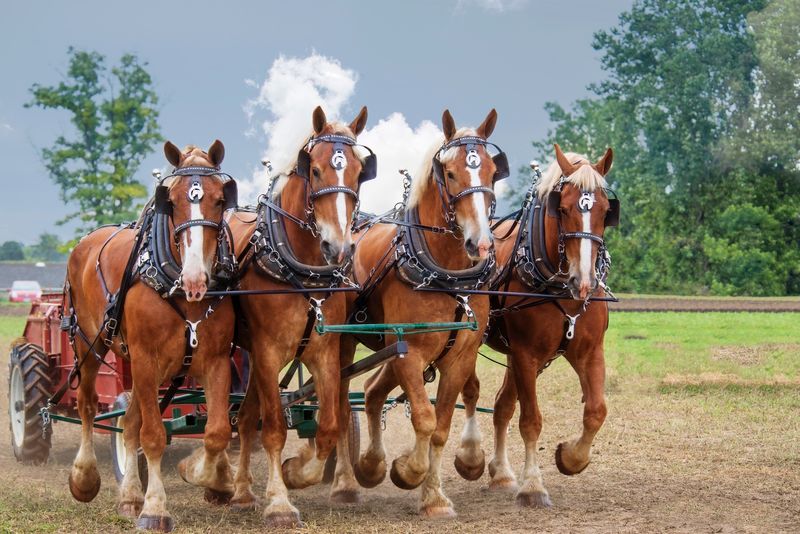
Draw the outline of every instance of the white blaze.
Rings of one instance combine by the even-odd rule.
[[[580,273],[582,281],[589,281],[591,277],[591,263],[592,241],[589,239],[581,238],[580,247]],[[591,211],[587,211],[582,214],[582,222],[583,226],[582,231],[586,233],[591,233]]]
[[[184,249],[182,273],[191,276],[197,276],[205,273],[203,245],[203,226],[193,226],[184,231]],[[190,203],[190,215],[192,220],[199,220],[204,219],[199,203]],[[188,242],[191,237],[191,244]]]
[[[488,212],[483,193],[474,193],[469,195],[472,200],[479,226],[480,238],[490,239],[491,233],[488,217]],[[466,167],[471,177],[470,187],[478,187],[482,185],[479,173],[480,168],[474,168]]]
[[[343,237],[347,236],[347,214],[345,194],[343,193],[336,193],[336,206],[338,218],[342,232]],[[338,186],[345,186],[344,177],[344,173],[347,166],[347,160],[345,158],[341,169],[335,170],[338,178]]]

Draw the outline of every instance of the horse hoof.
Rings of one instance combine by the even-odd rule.
[[[220,491],[206,488],[204,492],[204,497],[205,501],[215,505],[226,505],[230,504],[233,497],[233,492]]]
[[[264,522],[268,528],[290,529],[305,528],[305,524],[301,520],[298,512],[275,512],[264,516]]]
[[[99,492],[101,484],[100,474],[95,471],[95,479],[92,486],[88,489],[81,488],[74,480],[71,472],[68,481],[70,491],[73,497],[78,501],[87,503],[93,500]]]
[[[390,477],[392,481],[398,488],[406,490],[411,490],[420,486],[424,480],[427,473],[422,473],[417,480],[406,481],[401,475],[398,466],[398,461],[404,457],[399,457],[393,461],[390,473]]]
[[[292,464],[298,464],[302,461],[297,457],[293,457],[285,460],[282,465],[282,476],[285,484],[288,489],[303,489],[311,485],[300,477],[296,477],[294,474],[299,472],[301,466]]]
[[[490,491],[505,492],[517,492],[518,486],[516,480],[512,478],[503,478],[499,479],[492,479],[489,483],[488,488]]]
[[[566,475],[571,476],[579,474],[586,469],[590,462],[588,461],[582,466],[580,468],[576,469],[569,468],[564,462],[563,455],[563,451],[564,443],[560,443],[557,447],[555,454],[556,465],[560,473]]]
[[[466,480],[471,481],[477,480],[483,475],[485,468],[485,459],[482,458],[481,463],[473,467],[467,464],[457,455],[454,460],[454,466],[459,475]]]
[[[143,501],[129,501],[125,502],[120,502],[117,509],[120,516],[129,518],[135,520],[141,512]]]
[[[423,518],[430,519],[452,519],[457,517],[457,515],[453,508],[449,506],[433,506],[420,509],[420,514]]]
[[[169,516],[159,516],[141,515],[136,521],[136,528],[139,530],[147,530],[165,532],[171,532],[175,526],[174,520]]]
[[[230,504],[231,509],[235,511],[246,511],[255,509],[257,506],[257,498],[252,492],[248,490],[243,496],[235,496],[231,499]]]
[[[385,461],[381,460],[376,469],[371,472],[364,471],[361,467],[362,463],[360,459],[354,466],[354,476],[360,485],[365,488],[372,488],[378,485],[385,479],[386,471]]]
[[[332,491],[330,495],[330,502],[337,504],[354,504],[358,503],[362,500],[358,491],[354,489],[345,489],[343,490]]]
[[[517,494],[516,499],[517,504],[522,507],[537,508],[549,508],[553,505],[547,493],[533,492],[528,493],[521,493]]]

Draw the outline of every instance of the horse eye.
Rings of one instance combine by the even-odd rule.
[[[312,169],[312,174],[314,178],[319,179],[320,177],[320,173],[319,169],[315,168]]]
[[[447,171],[446,174],[448,180],[455,180],[455,177],[451,171]]]

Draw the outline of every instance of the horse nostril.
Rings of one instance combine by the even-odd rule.
[[[330,242],[324,239],[321,243],[321,249],[324,255],[331,257],[333,254],[333,248]]]

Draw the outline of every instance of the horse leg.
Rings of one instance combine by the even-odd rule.
[[[264,353],[251,359],[251,378],[255,378],[261,404],[262,426],[262,442],[267,455],[269,472],[266,493],[267,505],[262,515],[268,527],[277,528],[297,528],[303,526],[299,512],[289,501],[288,491],[282,476],[281,454],[285,445],[287,434],[286,422],[284,418],[279,389],[280,355],[273,352]],[[258,345],[269,347],[269,342]]]
[[[81,443],[69,476],[69,487],[72,494],[75,499],[82,502],[90,502],[99,492],[101,481],[94,448],[93,435],[94,430],[93,426],[98,404],[98,396],[96,390],[96,378],[99,367],[99,363],[89,349],[88,344],[77,338],[74,347],[76,354],[83,355],[84,362],[81,368],[80,384],[77,395],[77,406],[81,421]],[[99,346],[106,348],[100,341]]]
[[[122,516],[134,519],[138,516],[142,509],[144,498],[142,487],[142,482],[139,476],[139,460],[138,456],[139,442],[139,436],[142,423],[141,415],[134,386],[128,408],[125,415],[125,422],[123,430],[123,439],[126,452],[125,474],[119,488],[119,496],[118,513]]]
[[[179,463],[178,468],[181,477],[188,483],[205,488],[204,496],[207,501],[216,504],[228,504],[232,498],[234,489],[232,472],[226,449],[231,439],[231,428],[228,416],[230,385],[230,362],[227,352],[223,350],[222,354],[211,354],[205,357],[203,386],[208,410],[208,416],[203,438],[204,446],[198,449],[190,456]]]
[[[465,384],[461,393],[465,408],[466,419],[462,433],[460,447],[456,453],[454,463],[456,470],[462,478],[472,481],[479,479],[483,474],[485,467],[485,454],[481,446],[482,436],[475,416],[480,389],[480,383],[474,368]]]
[[[242,510],[255,508],[257,500],[252,490],[253,477],[250,468],[250,462],[253,448],[257,434],[257,428],[260,415],[260,399],[251,373],[244,399],[239,409],[237,431],[239,437],[240,447],[239,461],[234,482],[235,491],[231,503],[234,509]]]
[[[367,418],[369,439],[369,443],[365,452],[361,454],[358,461],[354,467],[354,476],[361,486],[367,488],[375,487],[382,482],[386,475],[385,450],[382,439],[382,416],[385,402],[390,392],[397,384],[391,364],[386,364],[368,379],[365,383],[365,414]],[[343,457],[337,451],[337,458]]]
[[[148,471],[148,484],[141,513],[136,521],[137,529],[169,532],[174,529],[175,524],[166,507],[166,495],[162,479],[161,462],[166,444],[166,433],[162,420],[158,397],[159,375],[155,357],[147,357],[150,352],[147,348],[136,346],[132,339],[129,339],[130,353],[141,357],[131,357],[132,377],[137,389],[134,398],[138,403],[141,419],[140,442],[147,461]]]
[[[519,489],[516,496],[516,501],[520,506],[537,507],[550,507],[552,504],[548,493],[544,486],[537,456],[538,440],[542,426],[542,418],[538,405],[536,390],[537,373],[540,366],[540,359],[531,354],[523,353],[514,358],[514,375],[520,406],[519,428],[525,445],[525,461]]]
[[[605,367],[604,360],[604,350],[601,344],[591,352],[587,361],[575,361],[568,359],[579,376],[585,401],[583,419],[583,430],[580,436],[571,440],[560,443],[556,450],[556,465],[561,473],[567,475],[574,475],[583,471],[590,462],[590,449],[594,438],[604,422],[607,412],[604,393]]]
[[[489,472],[491,479],[489,483],[489,490],[517,491],[517,481],[509,461],[507,451],[507,444],[509,424],[514,414],[517,398],[516,385],[512,375],[511,358],[509,358],[509,369],[505,372],[503,382],[496,396],[493,415],[494,437],[495,450],[493,458],[489,464]]]
[[[452,418],[459,392],[463,391],[465,387],[474,388],[477,384],[477,379],[474,375],[476,352],[472,352],[471,356],[467,353],[459,354],[449,368],[441,371],[435,410],[435,430],[431,436],[429,449],[430,467],[421,491],[420,514],[425,518],[451,518],[456,516],[452,503],[445,495],[442,490],[441,472],[442,452],[449,436]],[[474,418],[471,424],[478,425]],[[466,385],[466,381],[471,381],[470,386]]]
[[[315,390],[319,407],[317,421],[317,429],[313,446],[305,445],[297,456],[287,459],[282,466],[284,482],[291,489],[299,489],[322,482],[326,461],[333,449],[339,432],[338,411],[340,380],[338,337],[329,337],[325,346],[309,355],[307,364],[316,385]]]
[[[349,379],[343,379],[340,384],[339,395],[339,430],[336,447],[337,453],[337,462],[330,494],[330,501],[337,503],[357,503],[360,499],[358,491],[358,486],[350,460],[350,455],[348,433],[348,428],[351,416],[351,409],[349,395]],[[350,336],[340,336],[340,370],[353,363],[356,347],[355,339]]]
[[[423,360],[419,358],[413,358],[413,353],[409,353],[404,360],[396,360],[390,363],[394,368],[397,379],[408,397],[411,408],[411,420],[415,433],[415,445],[411,451],[395,458],[390,471],[390,477],[396,486],[402,489],[414,489],[424,482],[430,468],[430,449],[431,437],[436,428],[436,413],[424,388],[423,371]],[[455,393],[456,398],[463,384],[461,383]]]

